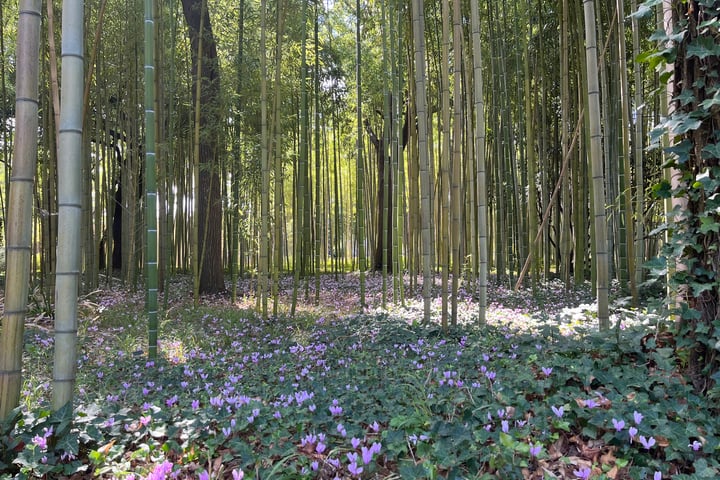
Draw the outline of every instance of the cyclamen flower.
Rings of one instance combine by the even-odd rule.
[[[574,475],[579,479],[585,480],[589,479],[591,473],[591,469],[587,467],[586,467],[576,470],[573,471]]]
[[[551,406],[551,408],[553,412],[558,418],[562,418],[564,414],[564,408],[565,407],[561,406],[559,408],[555,406]]]
[[[316,448],[316,452],[320,454],[321,454],[326,450],[327,446],[323,443],[321,441],[317,443]]]
[[[359,476],[363,471],[363,467],[359,467],[356,462],[351,462],[348,466],[348,471],[354,476]]]
[[[46,450],[47,448],[47,440],[44,436],[37,435],[32,438],[33,445],[34,444],[42,450]]]
[[[173,464],[166,460],[161,464],[156,466],[155,468],[147,478],[147,480],[165,480],[167,474],[172,473]]]
[[[200,479],[198,480],[210,480],[210,477],[207,471],[203,470],[203,472],[201,472],[198,478]]]
[[[658,471],[657,471],[654,473],[653,480],[662,480],[662,472]]]
[[[637,428],[633,427],[630,427],[628,431],[632,443],[632,439],[636,436],[638,432]]]
[[[545,377],[549,377],[553,370],[553,368],[551,367],[542,367],[542,373],[543,373]]]
[[[636,425],[639,425],[644,417],[642,414],[636,411],[634,411],[633,415],[634,421]]]
[[[367,465],[368,464],[372,461],[373,455],[373,450],[374,449],[363,446],[361,449],[361,453],[363,464]]]
[[[502,420],[501,424],[502,432],[507,434],[509,431],[509,422],[506,420]]]
[[[621,419],[622,420],[618,420],[614,418],[612,420],[613,425],[617,432],[618,432],[622,431],[625,426],[625,422]]]
[[[238,469],[233,469],[232,472],[232,476],[233,480],[242,480],[244,477],[244,472],[242,469],[236,470]]]
[[[689,447],[694,451],[699,451],[702,447],[702,443],[696,440],[687,446]]]
[[[651,448],[656,444],[656,441],[654,437],[645,438],[643,435],[640,435],[639,440],[641,444],[642,444],[644,448],[649,450]]]
[[[357,449],[359,447],[361,440],[355,437],[354,436],[351,440],[351,443],[353,447],[353,449]]]
[[[530,448],[529,452],[532,457],[537,457],[540,453],[542,449],[542,444],[538,443],[534,444],[536,445],[531,445]]]

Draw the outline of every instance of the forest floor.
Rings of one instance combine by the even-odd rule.
[[[77,391],[74,408],[52,413],[46,406],[51,390],[53,353],[52,318],[38,299],[26,327],[22,403],[16,415],[0,426],[0,480],[19,478],[216,479],[373,479],[388,478],[619,479],[720,478],[720,419],[717,398],[696,395],[681,373],[682,357],[664,320],[643,310],[624,309],[617,300],[610,331],[599,332],[589,289],[567,290],[555,281],[518,292],[494,282],[489,286],[488,326],[478,327],[474,284],[463,281],[457,300],[457,327],[422,323],[423,304],[419,289],[405,279],[404,305],[392,302],[392,280],[383,309],[381,275],[367,275],[367,307],[360,311],[358,274],[322,275],[317,304],[313,277],[300,292],[296,316],[288,316],[293,279],[282,279],[279,315],[265,320],[255,313],[254,281],[241,280],[236,303],[227,294],[203,297],[194,308],[189,279],[175,279],[168,289],[167,307],[160,312],[159,358],[148,361],[144,295],[112,284],[82,297],[80,304]],[[441,308],[439,279],[434,287],[433,318],[439,323]]]

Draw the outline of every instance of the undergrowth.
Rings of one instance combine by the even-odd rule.
[[[446,330],[418,322],[412,307],[342,316],[312,314],[263,320],[254,313],[225,303],[194,308],[180,304],[166,312],[161,325],[160,359],[148,361],[141,302],[128,300],[99,308],[82,323],[76,406],[52,413],[45,405],[49,392],[52,340],[49,329],[27,329],[24,402],[0,429],[0,479],[45,478],[198,478],[317,479],[345,478],[662,479],[716,478],[720,476],[718,408],[696,394],[679,373],[672,338],[657,321],[635,325],[618,321],[616,331],[596,333],[588,308],[564,309],[556,300],[552,308],[534,309],[528,297],[497,293],[509,306],[497,304],[489,326],[463,325]]]

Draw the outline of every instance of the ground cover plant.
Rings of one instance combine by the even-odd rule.
[[[161,325],[160,359],[147,361],[142,297],[117,289],[102,290],[83,299],[78,386],[73,422],[69,411],[52,412],[44,405],[48,395],[53,342],[50,319],[40,315],[27,328],[24,403],[11,420],[0,426],[0,478],[236,479],[241,478],[274,479],[391,478],[621,479],[718,478],[720,443],[718,409],[709,398],[696,396],[679,371],[682,361],[662,320],[647,314],[617,314],[613,332],[597,333],[588,291],[567,291],[554,283],[518,293],[494,284],[488,327],[480,328],[472,323],[476,307],[469,284],[460,300],[462,325],[443,331],[438,325],[423,325],[421,299],[409,296],[405,306],[373,307],[357,314],[356,276],[324,277],[321,304],[303,306],[294,319],[283,315],[264,321],[249,308],[255,302],[248,282],[245,296],[236,305],[221,297],[206,298],[198,309],[186,302],[190,285],[174,284]],[[370,298],[379,299],[379,277],[369,277]]]

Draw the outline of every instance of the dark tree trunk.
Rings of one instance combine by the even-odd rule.
[[[197,89],[198,48],[202,24],[201,90],[199,103],[202,107],[200,114],[200,173],[198,197],[199,207],[199,244],[201,260],[200,279],[200,293],[215,293],[225,290],[222,249],[222,206],[219,171],[220,134],[220,114],[219,101],[220,83],[216,44],[212,30],[207,5],[203,6],[203,0],[182,0],[183,11],[190,33],[193,74],[193,103],[197,105],[195,97]],[[203,18],[201,23],[201,10]]]
[[[716,54],[718,41],[711,29],[701,26],[717,17],[718,5],[707,6],[694,1],[673,1],[676,26],[684,30],[683,40],[678,44],[674,70],[674,107],[673,120],[684,133],[675,137],[678,155],[675,167],[679,172],[677,196],[685,200],[685,208],[675,220],[680,227],[674,235],[682,240],[684,269],[679,268],[676,277],[680,279],[688,305],[696,313],[683,315],[681,332],[687,335],[683,347],[688,349],[687,369],[697,392],[706,392],[715,383],[714,374],[720,367],[720,360],[717,350],[717,320],[720,316],[720,295],[717,278],[720,268],[720,234],[717,226],[720,220],[717,210],[717,198],[720,193],[720,156],[716,147],[720,141],[720,112],[712,101],[720,85],[717,74],[720,69],[720,55]],[[691,124],[690,129],[681,125]],[[708,45],[716,47],[710,50]]]
[[[375,245],[372,269],[376,271],[383,271],[383,247],[387,245],[387,271],[392,272],[393,267],[392,250],[393,228],[393,171],[385,172],[386,162],[384,140],[375,133],[368,120],[365,120],[365,127],[374,148],[378,174],[377,189],[376,229],[374,241]],[[387,233],[384,245],[383,240],[383,216],[385,209],[385,190],[386,181],[388,186],[388,214],[386,219]],[[406,109],[402,135],[402,149],[404,150],[407,142],[408,122],[408,115]],[[392,167],[392,160],[388,153],[387,164]],[[400,158],[400,168],[403,168],[402,163]]]

